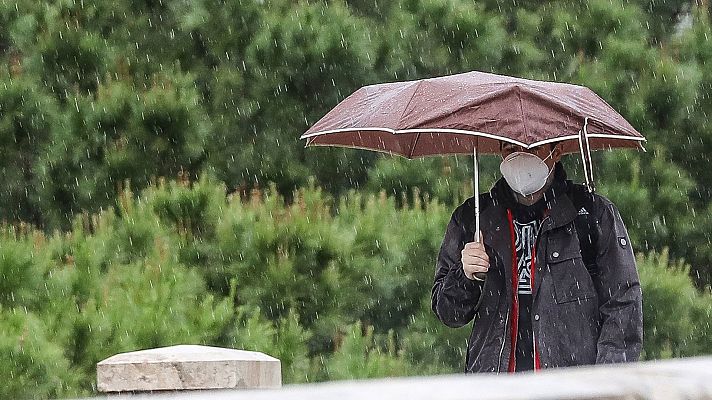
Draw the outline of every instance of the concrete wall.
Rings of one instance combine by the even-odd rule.
[[[255,390],[228,390],[150,394],[141,394],[130,397],[138,399],[234,399],[267,400],[280,399],[341,400],[362,399],[371,400],[406,399],[410,400],[503,399],[654,399],[666,400],[685,399],[712,399],[712,357],[706,357],[605,366],[570,368],[512,375],[460,375],[336,382],[316,384],[289,385],[279,389]]]
[[[220,389],[252,389],[277,388],[281,387],[281,364],[279,360],[263,353],[198,345],[179,345],[119,354],[97,363],[97,387],[99,391],[116,393],[136,391]]]

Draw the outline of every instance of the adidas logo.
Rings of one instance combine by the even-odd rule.
[[[586,209],[582,207],[578,212],[578,215],[588,215],[589,213]]]

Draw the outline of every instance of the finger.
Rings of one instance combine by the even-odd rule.
[[[464,249],[479,249],[483,251],[484,251],[485,248],[483,244],[481,243],[473,242],[469,242],[465,244]]]
[[[484,263],[465,263],[467,264],[463,264],[463,268],[465,268],[466,270],[483,269],[481,268],[488,269],[489,269],[489,265]]]
[[[488,266],[490,265],[488,261],[478,258],[463,258],[462,262],[464,266],[465,265],[469,265]]]
[[[489,258],[486,252],[482,250],[476,249],[463,249],[462,253],[460,254],[464,257],[475,257],[484,259],[488,259]]]
[[[485,269],[485,270],[489,269],[489,265],[487,264],[481,263],[483,264],[477,263],[472,263],[470,264],[463,264],[463,268],[468,269],[466,270]]]
[[[485,259],[486,258],[474,257],[464,257],[462,258],[462,262],[463,264],[472,265],[485,265],[489,266],[489,260]]]
[[[463,268],[466,274],[472,275],[472,274],[481,272],[483,273],[487,273],[489,268],[486,266],[472,265],[468,265]]]
[[[463,248],[461,252],[463,254],[469,254],[474,255],[487,256],[487,254],[485,250],[481,248]]]

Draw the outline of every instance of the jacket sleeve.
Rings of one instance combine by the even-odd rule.
[[[461,259],[461,252],[467,242],[473,241],[467,231],[457,218],[458,209],[453,214],[448,226],[438,256],[435,276],[431,299],[432,308],[439,320],[449,327],[462,327],[472,320],[479,306],[484,285],[483,281],[470,280],[464,275]]]
[[[598,274],[596,283],[599,299],[599,307],[602,325],[597,345],[597,364],[637,361],[640,357],[643,335],[642,294],[634,255],[628,234],[620,215],[614,204],[604,200],[599,222],[600,229],[597,258]]]

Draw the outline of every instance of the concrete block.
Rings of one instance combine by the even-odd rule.
[[[119,354],[97,363],[97,387],[100,392],[153,391],[217,389],[244,389],[277,388],[281,387],[281,365],[279,360],[262,353],[249,351],[194,345],[179,345]]]

